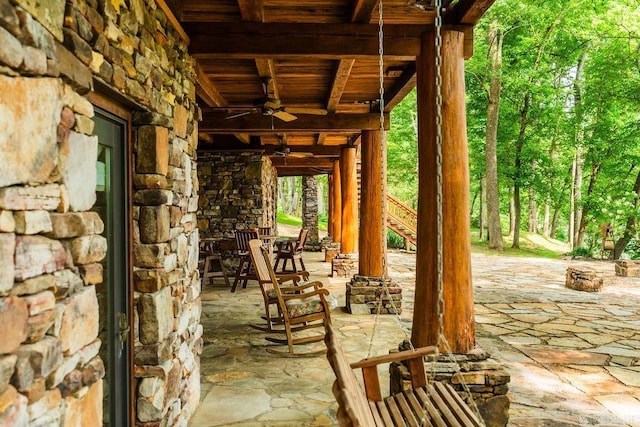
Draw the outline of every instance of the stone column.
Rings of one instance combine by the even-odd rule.
[[[302,227],[309,230],[307,241],[307,245],[314,247],[319,247],[318,218],[318,201],[317,180],[315,176],[302,176],[302,183],[303,198],[302,203]]]
[[[444,333],[454,353],[466,353],[474,347],[475,331],[472,282],[471,277],[469,199],[469,175],[466,127],[464,67],[463,49],[464,37],[462,32],[448,30],[443,32],[442,59],[442,166],[443,176],[442,189],[443,281],[445,306],[444,317]],[[423,34],[421,55],[417,60],[419,170],[418,245],[416,257],[416,274],[415,305],[412,330],[412,342],[416,347],[435,344],[438,336],[438,317],[436,311],[438,300],[437,284],[438,270],[437,229],[436,136],[435,39],[433,31]]]

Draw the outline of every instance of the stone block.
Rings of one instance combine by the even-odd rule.
[[[14,260],[14,256],[16,244],[15,239],[15,234],[9,233],[0,233],[0,295],[8,293],[14,285],[14,277],[15,271]]]
[[[30,421],[38,420],[46,414],[58,410],[62,402],[62,397],[60,391],[57,389],[53,389],[45,392],[40,399],[34,402],[30,402],[28,409],[29,417]],[[32,424],[38,424],[36,421]]]
[[[47,377],[62,361],[62,353],[60,341],[52,337],[47,336],[36,343],[23,345],[17,351],[18,361],[17,368],[21,361],[27,360],[33,373],[33,377]],[[16,368],[16,374],[20,376],[21,372]],[[22,380],[18,384],[26,382]],[[25,372],[30,371],[27,368]]]
[[[66,354],[74,353],[96,339],[98,335],[99,325],[98,314],[99,310],[95,287],[90,286],[73,295],[63,302],[64,306],[60,327],[58,334],[61,343],[62,351]]]
[[[62,27],[63,27],[66,0],[49,0],[45,2],[34,0],[18,0],[13,2],[18,4],[37,20],[42,26],[48,30],[59,40],[63,39]]]
[[[134,192],[134,204],[139,206],[143,205],[150,206],[165,205],[169,205],[173,204],[174,199],[174,195],[172,191],[168,190],[158,189],[146,189]]]
[[[15,261],[15,279],[20,281],[46,273],[51,273],[63,268],[66,260],[66,254],[62,244],[58,241],[41,236],[16,236]]]
[[[52,229],[52,224],[48,211],[40,210],[34,210],[32,211],[19,211],[14,213],[15,226],[17,234],[30,234],[28,235],[43,233],[49,233]]]
[[[0,394],[5,392],[8,386],[9,386],[9,382],[13,374],[14,368],[16,364],[17,359],[17,355],[7,355],[3,356],[0,356]]]
[[[83,286],[83,282],[79,276],[71,270],[67,269],[63,269],[53,274],[55,282],[55,291],[57,299],[61,299],[80,290]]]
[[[82,94],[90,92],[93,88],[92,74],[90,68],[81,61],[72,53],[59,43],[55,43],[55,53],[60,73],[66,83]]]
[[[159,268],[164,267],[166,257],[167,257],[170,252],[170,246],[165,243],[159,243],[157,244],[144,244],[134,245],[134,264],[136,267],[147,268]]]
[[[27,337],[28,327],[27,329],[28,313],[27,303],[21,298],[15,297],[0,298],[0,324],[3,330],[2,337],[0,341],[0,354],[4,354],[13,353]]]
[[[187,130],[188,114],[188,110],[183,106],[178,104],[174,108],[174,131],[177,136],[184,139],[187,135]]]
[[[62,105],[60,100],[61,90],[60,83],[52,79],[13,78],[0,75],[0,91],[3,95],[0,111],[0,164],[4,165],[0,178],[0,188],[16,184],[37,183],[47,183],[57,163],[57,153],[56,130]]]
[[[49,184],[35,187],[25,186],[16,186],[0,188],[0,209],[5,209],[17,211],[24,210],[53,210],[57,209],[60,203],[60,186],[57,184]],[[11,165],[16,164],[20,164],[22,169],[30,169],[24,166],[34,164],[26,160],[23,162],[14,162],[15,158],[25,159],[25,155],[21,155],[12,159],[8,159]],[[0,160],[3,159],[4,150],[0,150]],[[1,134],[0,137],[0,146],[6,147],[3,143]],[[4,169],[3,174],[0,181],[4,178]],[[2,78],[0,77],[0,83]]]
[[[477,405],[486,427],[503,427],[508,425],[510,401],[508,397],[504,395],[499,395],[490,398],[483,402]]]
[[[26,74],[33,75],[42,75],[46,74],[47,70],[47,60],[46,53],[42,50],[29,46],[23,46],[23,62],[21,68]]]
[[[8,30],[15,35],[18,35],[20,31],[20,24],[19,19],[14,8],[10,3],[9,0],[0,0],[0,25]]]
[[[616,276],[627,277],[640,277],[640,261],[628,260],[618,260],[615,264],[615,272]]]
[[[81,115],[77,115],[75,124],[74,129],[77,133],[88,135],[92,135],[95,127],[95,122],[91,118]]]
[[[87,264],[99,262],[106,256],[107,250],[107,241],[105,237],[98,235],[87,235],[63,241],[64,247],[68,250],[72,257],[74,264]]]
[[[161,342],[166,339],[173,330],[174,318],[173,302],[171,296],[170,288],[167,287],[155,293],[146,293],[141,295],[139,301],[140,342],[144,344],[152,344]]]
[[[134,353],[134,361],[136,365],[159,365],[172,356],[172,347],[175,336],[171,335],[166,339],[160,343],[156,343],[149,345],[136,345]]]
[[[598,277],[596,273],[592,271],[580,270],[570,267],[566,270],[566,287],[571,289],[589,292],[597,292],[601,291],[604,283],[602,278]]]
[[[56,285],[56,281],[53,274],[49,274],[43,275],[28,279],[22,282],[16,282],[14,287],[10,290],[12,295],[24,295],[35,294],[41,292],[45,290],[51,290],[55,289]]]
[[[85,285],[94,285],[99,284],[103,282],[103,265],[100,263],[92,263],[79,266],[79,271],[83,281]]]
[[[102,234],[104,230],[104,224],[98,213],[89,211],[89,212],[50,213],[53,229],[49,236],[55,238],[68,238],[77,237],[90,234]]]
[[[80,360],[80,353],[74,353],[67,357],[64,357],[59,365],[50,374],[47,379],[47,384],[48,388],[57,387],[65,378],[71,372],[76,369]]]
[[[143,422],[149,422],[161,420],[165,412],[165,397],[166,383],[164,378],[154,377],[140,379],[138,390],[137,409],[137,419]]]
[[[64,398],[65,406],[63,420],[61,427],[94,426],[102,425],[103,421],[103,387],[102,380],[98,380],[86,389],[86,393],[77,393],[81,397],[68,396]]]
[[[59,153],[59,168],[62,175],[62,179],[67,189],[69,198],[69,206],[72,211],[85,211],[90,209],[94,204],[96,200],[96,194],[97,172],[96,165],[98,142],[97,136],[90,136],[72,131],[69,136],[66,149],[61,149]]]
[[[139,292],[151,293],[156,292],[167,286],[169,284],[168,273],[163,269],[136,269],[134,272],[134,282],[135,290]]]
[[[170,186],[167,180],[166,176],[155,174],[134,174],[134,187],[137,189],[170,189]]]
[[[11,233],[15,232],[15,222],[12,211],[0,210],[0,232],[5,233]]]
[[[41,340],[49,329],[55,322],[57,311],[52,309],[51,309],[29,317],[28,322],[28,332],[26,342],[29,343],[33,343]]]
[[[99,380],[103,378],[105,374],[105,367],[103,362],[100,357],[95,357],[84,365],[81,370],[82,376],[82,383],[86,385],[92,384]]]
[[[161,243],[169,240],[170,232],[170,212],[169,207],[165,205],[159,206],[141,206],[140,211],[139,225],[140,227],[140,236],[142,243]]]
[[[24,50],[19,40],[8,31],[1,27],[0,28],[0,64],[5,64],[12,68],[16,69],[19,68],[23,61],[24,57]]]
[[[23,299],[27,304],[29,316],[34,316],[39,314],[45,311],[50,310],[55,307],[55,298],[54,293],[46,289],[45,291],[32,295],[25,296]]]
[[[28,402],[26,397],[16,392],[13,387],[9,387],[0,397],[0,425],[5,426],[27,426],[29,422],[27,408]]]
[[[137,132],[136,169],[136,173],[143,173],[158,174],[166,176],[168,171],[169,149],[169,142],[168,129],[160,126],[141,126]]]
[[[36,402],[44,397],[46,390],[46,380],[42,377],[38,377],[33,380],[32,384],[28,387],[21,389],[20,392],[27,397],[29,404]]]

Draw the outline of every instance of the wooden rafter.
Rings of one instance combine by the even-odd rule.
[[[269,94],[275,98],[279,98],[279,93],[274,63],[272,59],[259,58],[255,60],[257,70],[260,77],[264,77],[267,76],[271,78],[271,84],[267,89]]]
[[[211,81],[202,68],[201,65],[196,63],[195,69],[196,73],[196,89],[198,94],[209,107],[224,107],[228,105],[227,101],[225,99],[220,93],[215,85]]]
[[[278,176],[296,176],[313,175],[330,174],[332,169],[328,168],[308,167],[298,167],[278,166],[276,168]]]
[[[356,0],[353,10],[351,18],[351,22],[368,23],[375,8],[379,0]]]
[[[244,21],[257,22],[263,22],[264,18],[263,5],[263,0],[237,0],[241,13],[242,18]]]
[[[274,166],[279,167],[300,167],[305,166],[319,168],[331,168],[333,163],[332,159],[322,158],[301,158],[290,156],[272,156],[271,160]]]
[[[459,0],[444,18],[444,22],[450,24],[476,24],[482,17],[495,1],[496,0]]]
[[[329,98],[327,102],[327,110],[330,114],[335,112],[340,101],[355,61],[354,59],[343,59],[338,62],[337,68],[334,76]],[[317,145],[323,145],[327,137],[326,133],[319,133],[316,142]]]
[[[403,72],[401,76],[396,81],[392,87],[385,91],[384,110],[387,111],[391,111],[416,85],[416,63],[411,63]]]
[[[332,132],[358,132],[369,129],[378,129],[380,119],[378,114],[371,113],[365,114],[329,114],[325,116],[301,115],[294,121],[286,122],[263,115],[248,115],[228,120],[227,115],[214,112],[208,112],[199,125],[200,132],[215,133],[236,133],[269,134],[276,132],[303,132],[307,133]],[[388,127],[388,116],[386,122]]]
[[[207,24],[191,23],[188,27],[191,37],[190,51],[193,55],[202,57],[235,59],[250,58],[282,58],[300,56],[304,58],[349,59],[378,56],[378,26],[370,24],[297,24],[237,22],[232,24],[226,23]],[[420,35],[429,28],[422,25],[390,25],[385,26],[385,37],[384,46],[385,56],[401,60],[413,60],[420,53]]]

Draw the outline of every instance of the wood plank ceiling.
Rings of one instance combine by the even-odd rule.
[[[261,151],[272,157],[280,175],[328,173],[331,169],[331,159],[339,156],[341,146],[358,144],[361,129],[379,129],[379,101],[378,0],[185,0],[173,2],[173,8],[191,40],[189,49],[197,61],[197,92],[203,112],[203,120],[200,124],[200,150],[229,151]],[[384,0],[384,111],[389,112],[415,85],[416,57],[419,53],[420,34],[433,28],[435,10],[419,1],[420,8],[403,0]],[[462,28],[466,34],[465,54],[471,56],[473,43],[473,27],[495,0],[444,0],[443,20],[445,24]],[[291,153],[284,158],[279,158],[283,152]],[[264,85],[269,92],[265,97]]]

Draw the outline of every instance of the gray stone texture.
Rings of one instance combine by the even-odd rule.
[[[69,136],[67,146],[60,150],[59,161],[63,180],[68,192],[70,208],[73,211],[83,211],[88,210],[94,205],[96,198],[95,192],[97,180],[96,164],[97,158],[98,138],[94,136],[89,136],[72,131]]]
[[[16,236],[15,261],[15,279],[20,281],[46,273],[51,273],[59,270],[64,267],[66,260],[66,253],[62,245],[59,241],[37,235],[35,236]]]
[[[318,220],[318,195],[317,180],[315,176],[302,176],[302,227],[309,231],[307,239],[307,243],[309,247],[319,251],[319,243]]]
[[[58,336],[64,354],[71,354],[79,350],[96,339],[98,335],[99,324],[97,315],[98,311],[98,301],[96,295],[95,287],[90,286],[77,293],[62,302],[64,309],[61,320]]]

